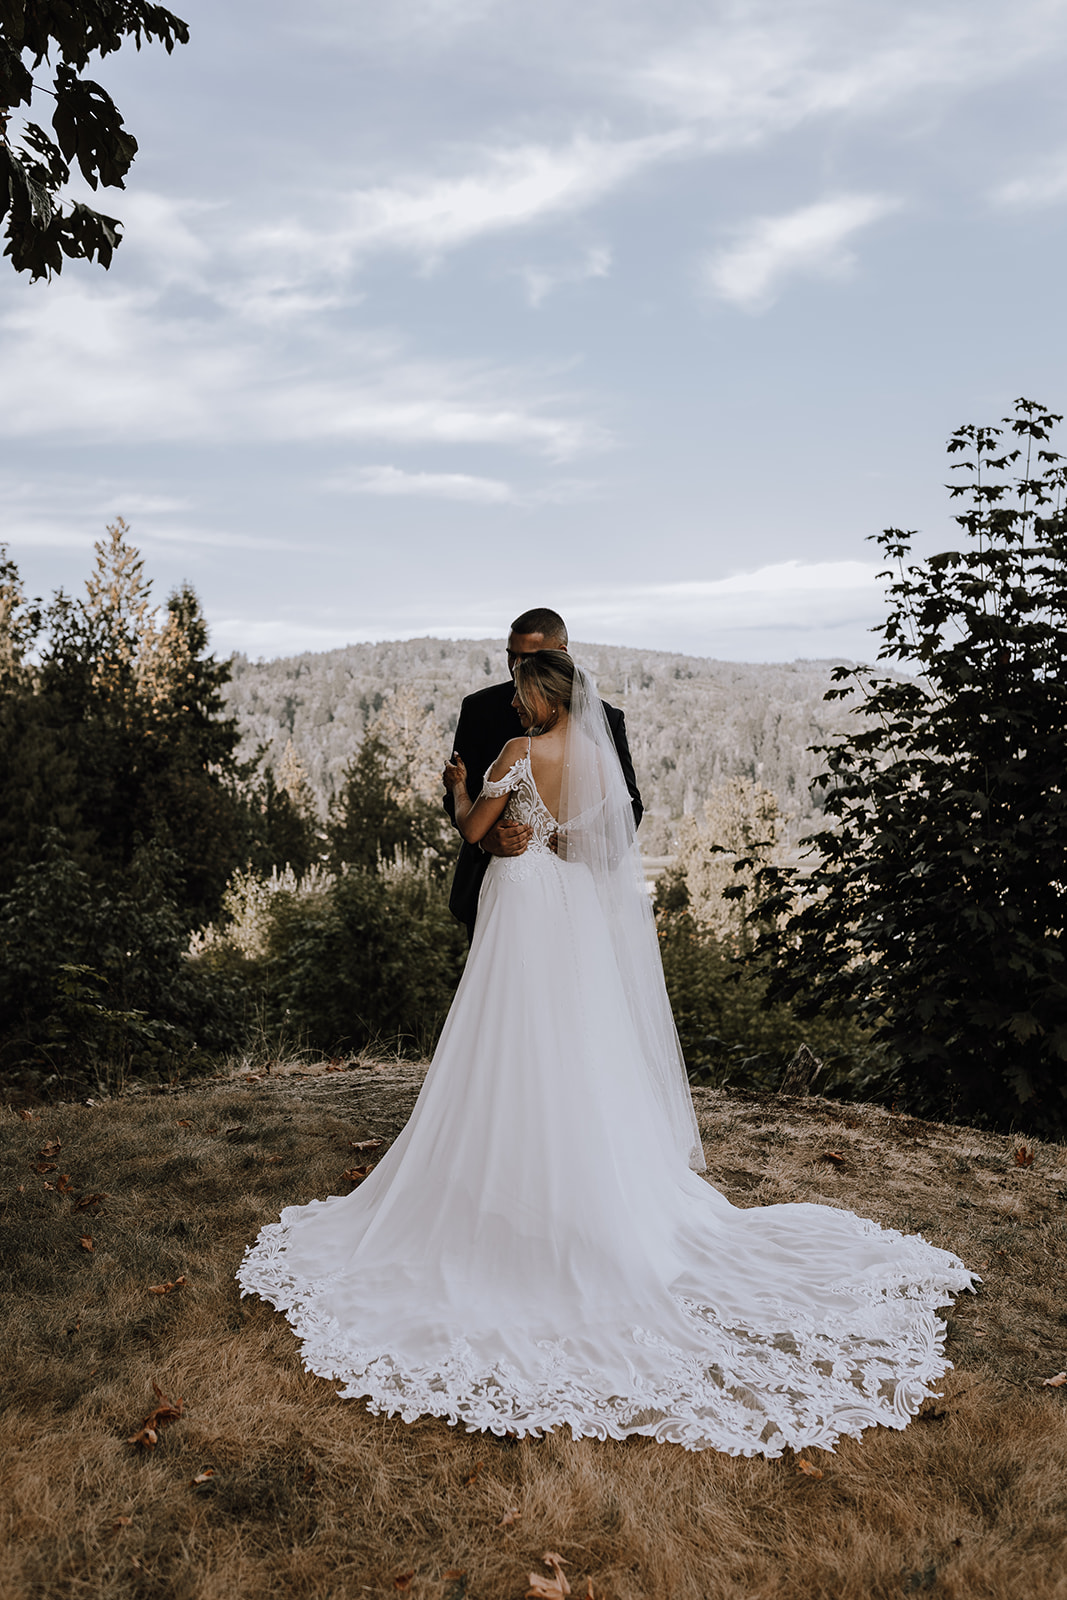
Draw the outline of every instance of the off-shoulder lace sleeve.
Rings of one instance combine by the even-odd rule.
[[[492,770],[492,766],[487,769],[480,793],[488,798],[497,798],[506,794],[516,787],[526,763],[526,757],[520,757],[500,780],[494,781],[490,779],[489,774]]]

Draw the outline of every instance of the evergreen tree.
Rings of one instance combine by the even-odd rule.
[[[381,860],[391,860],[398,850],[418,854],[425,850],[441,855],[442,825],[439,816],[430,805],[413,795],[405,805],[397,798],[397,785],[389,770],[389,752],[380,738],[369,734],[346,767],[340,791],[331,804],[327,829],[331,866],[350,865],[374,871]]]
[[[1022,399],[1006,423],[1017,443],[1006,449],[1001,428],[959,428],[948,445],[970,478],[951,491],[968,502],[956,520],[968,538],[965,547],[912,562],[911,535],[889,528],[877,540],[891,565],[891,604],[879,656],[909,666],[918,676],[906,680],[840,667],[834,696],[859,695],[866,726],[822,748],[827,813],[835,824],[810,838],[815,867],[808,877],[773,866],[763,868],[763,949],[774,964],[773,997],[796,997],[807,1011],[838,1008],[869,1025],[896,1063],[884,1090],[920,1112],[1029,1127],[1062,1136],[1067,1126],[1067,968],[1064,945],[1067,880],[1067,469],[1048,443],[1057,415]]]

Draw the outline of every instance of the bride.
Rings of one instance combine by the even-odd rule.
[[[472,804],[458,757],[445,768],[462,836],[476,843],[503,813],[533,829],[524,855],[492,858],[483,884],[471,952],[422,1090],[407,1127],[358,1191],[284,1210],[247,1251],[238,1282],[288,1315],[309,1371],[342,1384],[340,1393],[408,1421],[429,1413],[477,1430],[526,1435],[567,1424],[576,1438],[638,1435],[746,1456],[821,1447],[876,1423],[902,1429],[947,1366],[939,1307],[975,1280],[955,1255],[832,1207],[794,1203],[739,1210],[697,1173],[705,1166],[641,871],[630,800],[596,686],[563,650],[540,650],[515,666],[516,705],[529,734],[505,745]]]

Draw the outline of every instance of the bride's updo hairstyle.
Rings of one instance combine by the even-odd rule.
[[[549,648],[538,651],[517,660],[514,672],[515,690],[520,703],[533,722],[531,732],[545,732],[555,724],[560,709],[570,710],[575,668],[573,660],[565,650]]]

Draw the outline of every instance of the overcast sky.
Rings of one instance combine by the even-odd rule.
[[[94,68],[142,146],[125,191],[101,191],[95,203],[124,220],[125,238],[110,271],[70,262],[57,282],[31,285],[0,266],[0,500],[5,538],[34,592],[81,584],[106,521],[124,514],[162,596],[187,577],[202,596],[216,649],[271,656],[377,637],[495,635],[527,604],[555,604],[577,638],[752,660],[870,654],[881,605],[869,535],[888,525],[919,529],[921,551],[955,542],[944,441],[959,423],[996,421],[1020,394],[1067,410],[1067,128],[1063,115],[1067,0],[370,0],[175,0],[193,35],[188,47],[127,49]]]

